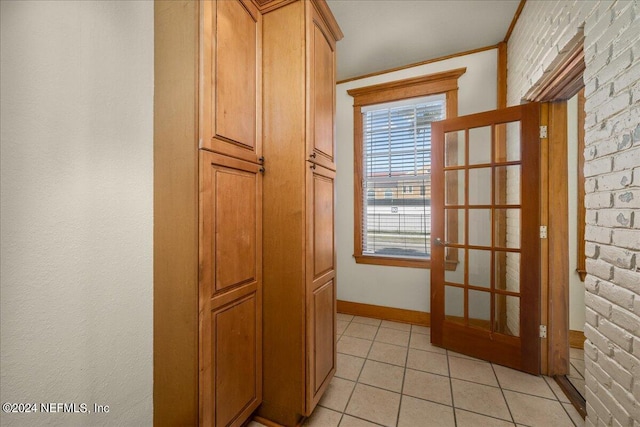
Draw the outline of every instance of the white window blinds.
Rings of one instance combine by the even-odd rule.
[[[363,254],[406,258],[407,257],[427,258],[430,254],[430,204],[431,122],[445,119],[445,98],[441,95],[363,107],[363,164],[364,188],[362,236]]]

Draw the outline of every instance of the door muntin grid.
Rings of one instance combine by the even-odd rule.
[[[448,132],[444,134],[445,152],[444,172],[445,262],[455,258],[457,265],[456,270],[444,272],[445,321],[502,334],[520,336],[520,275],[522,258],[520,254],[521,226],[521,192],[522,168],[520,154],[521,129],[519,121],[515,121]]]

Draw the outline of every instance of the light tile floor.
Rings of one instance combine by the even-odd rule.
[[[417,427],[441,426],[464,427],[540,426],[545,427],[584,426],[584,422],[552,378],[537,377],[439,348],[430,344],[430,328],[348,315],[338,314],[337,372],[325,395],[305,425],[312,427],[357,427],[380,426]]]

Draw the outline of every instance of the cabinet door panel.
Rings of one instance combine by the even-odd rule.
[[[334,231],[334,188],[335,172],[314,164],[309,164],[307,179],[307,256],[307,376],[308,380],[306,406],[307,415],[312,411],[324,392],[335,372],[335,324],[336,314]]]
[[[312,226],[313,244],[312,248],[313,264],[313,274],[315,279],[334,269],[334,179],[335,173],[317,166],[312,171],[312,189],[311,193],[313,198],[312,213]]]
[[[262,224],[261,220],[262,200],[262,176],[256,164],[201,150],[200,155],[200,288],[199,297],[200,321],[200,414],[202,426],[240,426],[260,403],[262,398]]]
[[[203,90],[203,132],[202,147],[214,151],[256,163],[261,155],[260,133],[261,75],[261,27],[262,19],[253,2],[237,0],[221,0],[210,4],[204,3],[205,15],[205,55],[204,74],[211,77],[205,78]]]
[[[314,13],[310,33],[311,44],[309,54],[310,58],[311,100],[311,123],[312,129],[309,140],[308,155],[318,163],[335,171],[334,148],[335,85],[335,45],[326,28],[314,9]]]
[[[335,296],[335,290],[334,281],[331,280],[313,292],[312,318],[313,326],[313,339],[314,357],[312,371],[313,382],[311,386],[314,396],[330,376],[335,366],[334,362],[335,344],[335,316],[334,312]]]
[[[241,425],[246,419],[243,414],[248,408],[256,406],[258,395],[258,386],[256,382],[257,370],[256,348],[257,336],[256,325],[257,307],[256,294],[251,294],[235,303],[212,312],[212,330],[214,378],[215,378],[214,388],[213,409],[215,414],[216,426]]]
[[[217,166],[213,166],[212,177],[214,187],[211,210],[214,210],[215,228],[212,242],[215,252],[214,264],[215,268],[214,292],[219,292],[231,287],[255,281],[256,275],[256,222],[258,213],[256,209],[256,181],[257,177],[255,173]]]

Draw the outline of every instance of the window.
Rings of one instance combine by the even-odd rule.
[[[443,94],[384,104],[375,104],[362,109],[363,137],[363,184],[367,190],[385,188],[384,199],[368,198],[363,201],[362,224],[362,254],[408,257],[428,258],[430,253],[430,199],[424,195],[412,195],[413,186],[428,186],[430,181],[431,145],[431,122],[444,119],[446,112],[446,99]]]
[[[356,89],[347,92],[354,97],[354,128],[355,174],[359,185],[355,186],[355,231],[354,258],[361,263],[428,268],[430,255],[430,206],[431,122],[457,116],[457,80],[466,70],[459,69],[446,72]]]

